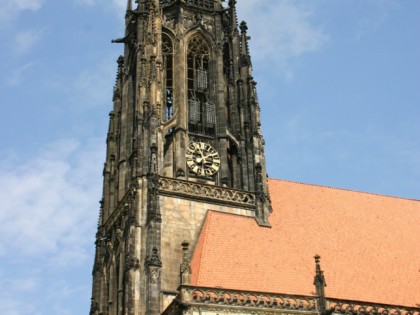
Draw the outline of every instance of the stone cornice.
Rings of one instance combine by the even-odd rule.
[[[256,205],[256,198],[255,194],[250,192],[217,186],[204,184],[188,181],[164,177],[160,177],[159,182],[159,190],[161,194],[168,195],[174,195],[202,201],[207,201],[213,203],[219,203],[225,205],[230,205],[245,208],[250,208],[255,209]]]
[[[340,314],[363,315],[420,315],[420,307],[418,308],[402,306],[382,304],[369,303],[365,302],[344,300],[334,299],[327,299],[328,305],[327,313],[332,314]]]
[[[179,309],[196,309],[212,311],[224,310],[230,313],[242,313],[263,314],[275,313],[300,314],[321,314],[316,296],[309,296],[269,293],[233,290],[218,288],[198,287],[185,285],[181,285],[178,289],[179,293],[170,306],[165,310],[164,315],[178,314]],[[420,315],[420,308],[381,304],[365,302],[333,299],[327,299],[327,315],[335,314],[356,315]]]
[[[202,305],[206,307],[228,308],[244,308],[255,311],[255,310],[268,312],[279,311],[293,313],[317,314],[317,308],[316,297],[312,296],[304,296],[284,294],[280,294],[256,292],[223,289],[187,286],[180,286],[177,302],[184,306],[195,307]]]

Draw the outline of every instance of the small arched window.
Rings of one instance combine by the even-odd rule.
[[[188,68],[187,77],[189,113],[189,128],[190,132],[199,134],[214,135],[215,133],[216,115],[216,108],[214,103],[210,101],[209,88],[209,73],[210,51],[208,43],[201,36],[196,35],[188,42],[187,63]]]

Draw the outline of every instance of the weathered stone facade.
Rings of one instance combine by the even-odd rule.
[[[255,218],[260,226],[269,226],[270,202],[267,189],[263,139],[260,126],[260,111],[248,48],[247,23],[238,24],[236,14],[236,1],[231,0],[225,8],[220,0],[157,0],[137,1],[137,8],[129,0],[127,6],[125,36],[112,42],[124,44],[124,55],[118,58],[118,69],[108,133],[106,160],[103,173],[104,183],[96,241],[96,254],[93,271],[93,285],[91,314],[128,315],[159,314],[170,304],[182,282],[188,282],[188,256],[194,246],[208,210],[216,210]]]

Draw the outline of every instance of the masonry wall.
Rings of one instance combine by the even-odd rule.
[[[182,257],[181,243],[187,240],[190,244],[190,252],[194,250],[195,243],[198,239],[207,213],[209,210],[253,217],[255,216],[254,211],[243,208],[225,206],[199,201],[195,201],[177,197],[161,196],[160,201],[162,217],[162,287],[163,296],[162,303],[162,309],[165,309],[173,298],[180,283],[180,265]]]

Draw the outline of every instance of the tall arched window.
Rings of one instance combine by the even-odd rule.
[[[167,35],[163,34],[162,37],[162,48],[163,60],[164,78],[163,82],[164,82],[165,107],[166,111],[165,117],[167,121],[172,118],[173,114],[173,72],[173,49],[172,42]]]
[[[196,35],[189,41],[187,57],[188,73],[187,72],[188,88],[189,118],[189,128],[190,132],[195,133],[209,135],[215,135],[216,113],[216,108],[214,103],[210,101],[209,88],[209,68],[210,48],[206,41],[201,36]]]

